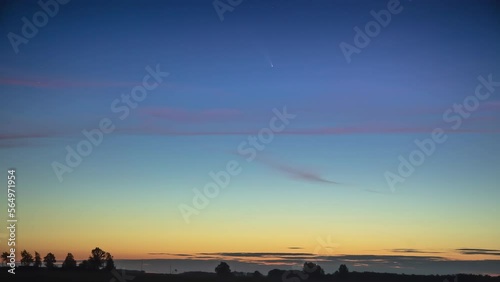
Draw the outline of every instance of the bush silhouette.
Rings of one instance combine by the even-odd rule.
[[[232,273],[231,272],[229,265],[225,262],[221,262],[215,269],[216,274],[219,276],[228,276]]]

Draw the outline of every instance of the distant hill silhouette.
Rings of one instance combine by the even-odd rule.
[[[107,258],[112,258],[96,247],[93,251],[94,259],[103,258],[101,267],[94,267],[99,264],[94,261],[93,267],[70,267],[60,268],[53,265],[49,267],[43,267],[33,265],[17,266],[15,277],[7,271],[10,267],[0,267],[0,281],[40,281],[61,282],[65,281],[78,282],[139,282],[143,281],[152,282],[228,282],[232,281],[237,282],[500,282],[500,277],[493,277],[486,275],[460,274],[454,275],[414,275],[367,272],[349,272],[347,265],[340,265],[339,270],[332,273],[326,273],[319,265],[306,261],[302,270],[288,270],[274,269],[263,275],[257,271],[253,272],[231,272],[229,264],[222,262],[211,272],[205,272],[197,271],[178,274],[152,274],[141,271],[134,271],[111,269],[104,266]]]

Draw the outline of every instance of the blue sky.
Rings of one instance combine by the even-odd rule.
[[[0,42],[0,91],[4,97],[0,107],[0,153],[2,169],[17,168],[19,179],[19,216],[25,224],[18,236],[25,248],[64,253],[71,251],[81,258],[97,244],[121,259],[151,259],[148,253],[257,252],[282,252],[294,244],[312,254],[317,236],[333,235],[338,245],[336,255],[391,255],[390,249],[422,249],[441,252],[449,260],[471,260],[496,259],[493,254],[469,255],[456,250],[464,248],[499,249],[498,211],[500,91],[498,87],[471,114],[456,131],[449,128],[454,124],[443,119],[443,113],[476,92],[480,76],[500,82],[498,4],[493,1],[462,2],[400,1],[401,10],[359,54],[353,54],[348,64],[338,44],[354,44],[355,26],[362,28],[374,18],[369,12],[387,9],[387,1],[244,1],[220,19],[211,1],[111,1],[106,3],[74,0],[59,6],[59,12],[16,52],[7,36],[10,32],[22,36],[23,16],[29,19],[42,8],[33,2],[7,1],[1,8],[0,33],[5,35]],[[194,187],[201,190],[210,181],[209,172],[223,170],[231,159],[241,164],[242,172],[187,224],[178,206],[192,203]],[[384,176],[385,171],[397,172],[400,154],[406,158],[417,148],[413,141],[428,138],[436,127],[443,128],[448,136],[414,173],[392,191]],[[103,136],[103,141],[60,181],[52,167],[54,161],[65,165],[66,145],[74,148],[85,138],[80,131],[96,129],[103,118],[109,118],[117,130]],[[236,153],[240,144],[263,128],[284,108],[295,116],[250,163]],[[149,66],[169,73],[123,121],[112,109],[112,102],[141,84]],[[151,240],[140,247],[134,223],[144,222]],[[107,228],[105,239],[91,233],[94,226]],[[295,222],[305,222],[303,231],[291,236]],[[354,236],[364,229],[366,236]],[[434,272],[431,265],[422,272]]]

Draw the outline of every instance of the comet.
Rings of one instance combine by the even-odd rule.
[[[274,66],[272,61],[268,53],[266,52],[265,51],[265,56],[271,68],[275,67]]]

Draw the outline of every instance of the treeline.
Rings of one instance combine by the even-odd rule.
[[[215,269],[216,275],[220,278],[230,281],[248,281],[271,282],[305,282],[309,281],[324,282],[342,282],[346,281],[359,282],[448,282],[500,282],[500,276],[494,277],[487,275],[461,274],[451,275],[413,275],[389,273],[361,272],[350,272],[347,266],[342,264],[336,272],[326,274],[322,267],[315,263],[311,262],[305,262],[303,266],[302,270],[288,270],[274,269],[269,271],[266,276],[256,271],[253,273],[232,272],[228,264],[222,261]]]
[[[83,261],[78,265],[72,253],[68,253],[61,266],[64,269],[74,269],[78,268],[88,270],[111,270],[115,268],[113,257],[109,252],[106,252],[97,247],[91,251],[91,253],[88,259]],[[57,261],[55,255],[49,252],[43,259],[43,262],[39,253],[35,251],[34,257],[30,252],[23,250],[21,253],[21,258],[20,262],[21,266],[37,268],[42,267],[42,261],[46,268],[52,269],[57,267]],[[3,262],[6,264],[12,263],[9,258],[9,252],[3,252],[1,256]]]

